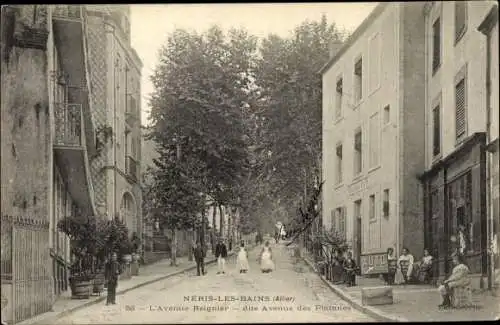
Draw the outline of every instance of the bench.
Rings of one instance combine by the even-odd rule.
[[[362,304],[370,306],[380,305],[384,305],[393,304],[393,288],[389,286],[379,286],[381,287],[376,287],[362,288],[361,290],[362,300]]]

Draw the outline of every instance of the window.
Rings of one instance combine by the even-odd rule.
[[[441,56],[441,27],[440,18],[437,18],[433,25],[433,44],[432,59],[432,63],[433,73],[435,73],[438,69],[440,65],[441,61],[440,62]]]
[[[369,200],[369,216],[370,220],[372,220],[376,219],[375,208],[375,195],[370,195]]]
[[[385,218],[388,218],[390,213],[389,195],[389,189],[385,189],[383,192],[383,214]]]
[[[339,234],[344,235],[345,235],[345,209],[342,207],[340,207],[336,209],[337,221],[338,228],[336,230]]]
[[[463,78],[455,85],[455,107],[456,105],[455,117],[456,139],[459,140],[465,135],[466,131],[466,106],[465,83],[465,78]]]
[[[334,231],[336,227],[335,220],[335,210],[331,210],[330,223],[330,231]]]
[[[455,1],[455,43],[457,43],[462,37],[465,33],[466,28],[467,12],[467,1]]]
[[[338,144],[336,148],[337,165],[336,174],[336,183],[339,184],[341,183],[343,179],[342,170],[343,148],[341,144]]]
[[[343,87],[343,79],[341,78],[339,78],[336,84],[336,94],[335,113],[335,118],[338,119],[341,117],[342,113],[342,107]]]
[[[370,168],[378,166],[379,162],[379,125],[378,112],[370,117],[369,130],[369,164]]]
[[[355,175],[361,173],[362,169],[362,134],[361,130],[358,130],[355,135],[354,144],[354,167]]]
[[[363,94],[362,83],[362,72],[363,74],[362,67],[362,58],[361,58],[355,63],[354,70],[354,89],[355,99],[358,103],[362,98]]]
[[[380,38],[380,34],[376,33],[369,41],[369,50],[370,55],[368,58],[369,63],[368,67],[369,87],[370,92],[374,91],[379,87],[380,83],[381,68],[380,63],[381,51]]]
[[[361,214],[362,200],[358,200],[354,202],[354,217],[356,218],[360,218],[362,217]]]
[[[441,138],[440,140],[441,135],[440,124],[441,124],[440,117],[440,105],[438,104],[439,105],[435,106],[432,112],[433,126],[433,137],[432,135],[433,143],[433,155],[434,157],[439,155],[440,154],[441,146]]]
[[[386,124],[390,123],[390,105],[388,105],[384,107],[384,124]]]

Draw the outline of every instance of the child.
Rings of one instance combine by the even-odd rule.
[[[247,272],[249,268],[248,257],[247,252],[244,246],[244,241],[241,241],[240,248],[239,252],[237,256],[237,265],[238,263],[240,273],[247,273]]]

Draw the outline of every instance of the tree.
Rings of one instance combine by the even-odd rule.
[[[306,195],[320,179],[321,161],[322,114],[321,77],[317,72],[329,59],[329,46],[332,42],[342,40],[342,34],[334,24],[328,24],[325,16],[318,22],[305,21],[294,30],[291,36],[286,38],[271,34],[263,40],[261,48],[261,57],[258,61],[255,76],[259,94],[255,113],[259,122],[261,143],[257,149],[265,160],[262,164],[262,173],[267,175],[266,180],[272,184],[270,195],[279,200],[287,215],[293,215],[300,201],[305,199]]]
[[[160,158],[155,163],[157,167],[155,185],[152,189],[156,198],[155,206],[161,210],[160,216],[171,229],[182,229],[192,226],[194,216],[199,215],[205,208],[199,193],[209,196],[217,207],[234,205],[239,196],[240,182],[245,175],[248,163],[245,141],[245,128],[242,115],[250,81],[249,76],[252,65],[252,57],[256,47],[256,39],[243,30],[230,30],[226,35],[215,25],[205,33],[201,34],[179,30],[174,31],[160,51],[160,61],[152,78],[154,89],[151,98],[151,125],[147,138],[155,141],[160,149]],[[176,157],[173,152],[179,153]]]

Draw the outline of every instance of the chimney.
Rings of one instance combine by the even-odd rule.
[[[334,40],[336,41],[332,41],[329,46],[329,54],[330,58],[333,58],[339,51],[343,45],[343,43],[339,40]]]

